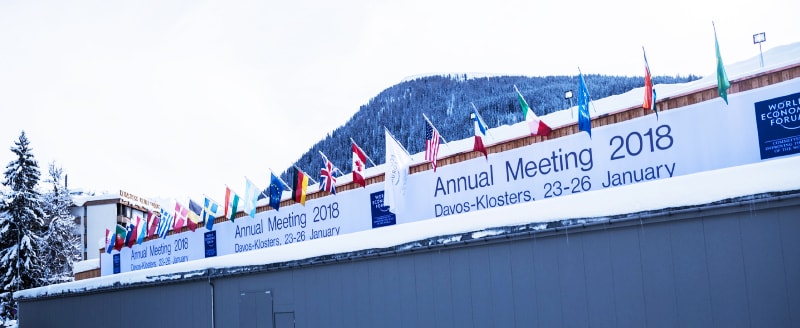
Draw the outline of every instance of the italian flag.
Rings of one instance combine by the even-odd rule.
[[[532,136],[549,136],[552,130],[549,126],[539,119],[537,115],[532,111],[517,88],[517,93],[519,102],[522,109],[523,115],[523,119],[528,123]]]

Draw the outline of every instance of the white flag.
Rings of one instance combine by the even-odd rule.
[[[407,152],[387,130],[385,130],[386,148],[386,168],[384,186],[384,206],[390,207],[390,211],[396,214],[403,210],[405,195],[405,186],[408,175],[408,170],[411,159]]]
[[[255,218],[257,206],[258,197],[261,193],[259,188],[248,179],[246,177],[246,188],[244,206],[245,210],[251,217]]]

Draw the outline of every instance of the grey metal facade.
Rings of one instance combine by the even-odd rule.
[[[288,266],[284,268],[223,275],[210,274],[187,281],[131,286],[109,290],[23,300],[20,304],[20,327],[143,327],[471,327],[800,327],[800,196],[794,195],[753,197],[747,200],[650,213],[595,225],[471,240],[455,245],[448,244],[324,263]]]

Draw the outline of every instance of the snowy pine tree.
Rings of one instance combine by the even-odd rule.
[[[0,204],[0,289],[4,294],[0,315],[4,318],[14,318],[16,305],[12,295],[14,291],[40,286],[43,277],[42,266],[42,259],[39,255],[39,247],[43,230],[43,213],[40,196],[36,189],[40,176],[38,165],[31,151],[27,137],[23,131],[11,150],[17,157],[6,166],[4,185],[7,189]]]
[[[49,166],[49,177],[47,182],[51,184],[53,189],[43,195],[43,206],[45,215],[46,229],[43,240],[42,249],[42,256],[44,260],[44,270],[45,284],[51,284],[69,281],[73,281],[73,262],[80,260],[80,236],[77,232],[79,226],[74,222],[70,212],[70,207],[72,203],[69,191],[64,182],[63,170],[52,162]]]

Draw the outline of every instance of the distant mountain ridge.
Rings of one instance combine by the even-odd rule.
[[[540,116],[571,107],[569,100],[564,98],[565,92],[571,90],[577,95],[578,76],[551,76],[539,77],[517,76],[479,76],[463,74],[425,76],[403,81],[381,92],[364,105],[342,126],[338,127],[304,153],[294,164],[315,178],[323,164],[319,151],[323,153],[346,174],[350,172],[351,159],[350,138],[354,140],[376,164],[383,164],[385,143],[383,130],[384,126],[413,154],[424,150],[424,126],[423,113],[429,118],[446,140],[461,140],[474,134],[473,127],[469,116],[473,103],[490,128],[517,123],[522,120],[522,114],[513,85],[517,86],[534,112]],[[644,77],[632,77],[597,75],[584,75],[589,92],[593,100],[621,94],[644,85]],[[667,84],[682,83],[698,80],[699,76],[690,75],[685,77],[653,76],[653,84]],[[281,173],[281,177],[291,185],[292,167]],[[573,97],[573,107],[576,101]]]

